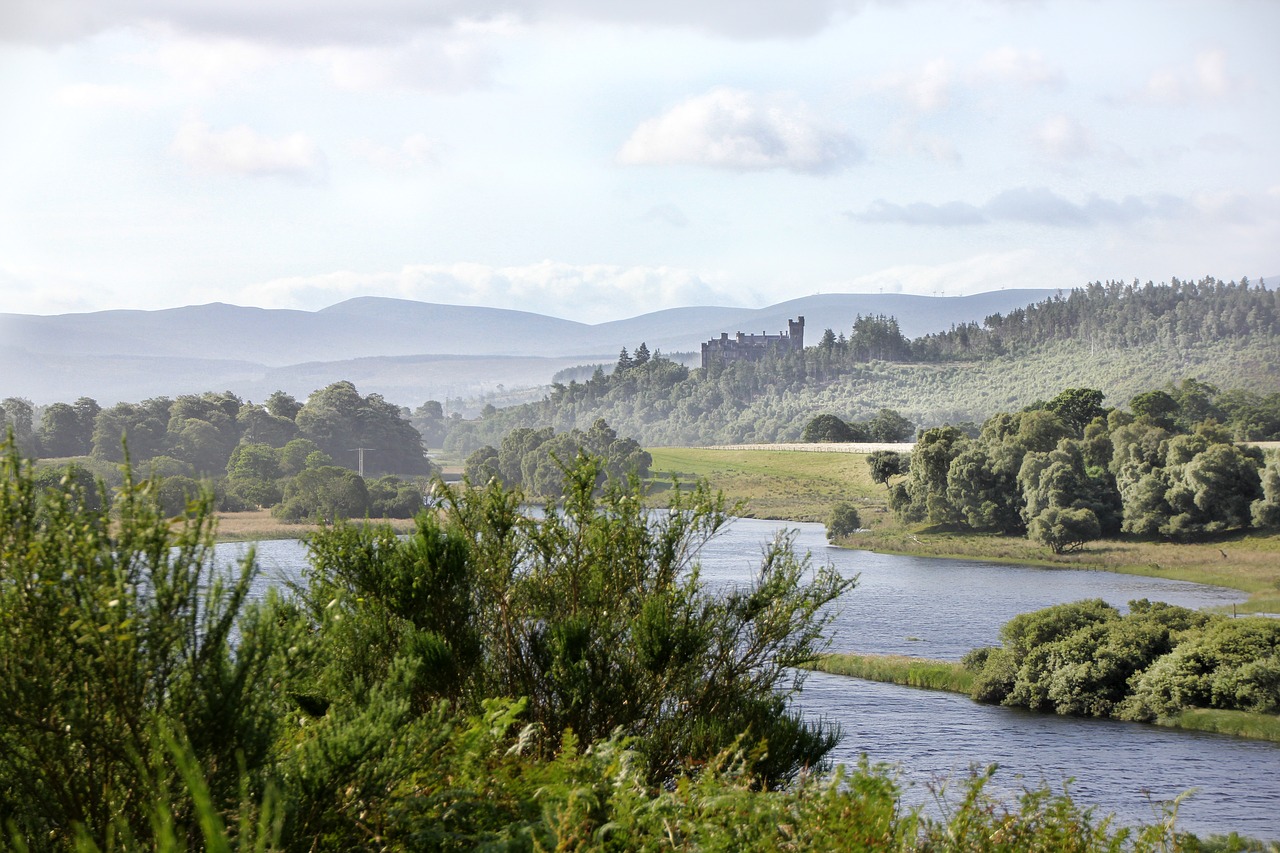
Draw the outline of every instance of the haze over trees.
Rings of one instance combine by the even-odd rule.
[[[697,445],[800,440],[805,425],[824,412],[847,422],[867,422],[886,408],[921,426],[987,420],[992,414],[1052,397],[1064,387],[1095,388],[1113,399],[1124,399],[1191,375],[1212,386],[1237,389],[1219,402],[1220,418],[1238,439],[1261,440],[1280,433],[1280,293],[1249,281],[1225,282],[1210,278],[1197,282],[1172,281],[1168,284],[1099,282],[1015,311],[912,339],[906,338],[893,317],[880,315],[852,317],[848,332],[829,330],[802,352],[774,352],[755,362],[738,361],[692,370],[655,352],[641,365],[625,348],[611,373],[599,368],[587,379],[554,384],[543,401],[497,410],[482,419],[451,422],[443,444],[451,451],[465,455],[486,444],[495,445],[514,428],[584,429],[599,416],[646,445]],[[1083,410],[1058,413],[1069,421],[1087,415]]]

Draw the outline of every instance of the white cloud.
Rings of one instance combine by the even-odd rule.
[[[1066,160],[1074,160],[1089,157],[1095,153],[1095,146],[1090,131],[1073,117],[1063,114],[1049,117],[1036,128],[1033,138],[1040,151],[1053,159]]]
[[[937,264],[906,264],[889,267],[836,285],[844,292],[864,293],[881,292],[927,295],[957,296],[1011,288],[1040,288],[1075,287],[1087,279],[1078,272],[1058,265],[1046,265],[1041,257],[1031,249],[1011,252],[983,253],[959,260]]]
[[[915,110],[923,113],[937,111],[949,106],[955,75],[952,64],[945,58],[940,57],[932,60],[917,69],[890,73],[878,77],[870,82],[871,91],[887,92],[903,99]]]
[[[395,47],[330,47],[313,50],[312,55],[327,66],[336,86],[351,91],[371,91],[391,89],[454,93],[490,86],[497,63],[496,55],[480,41],[467,35],[434,35],[414,37],[408,43]]]
[[[462,22],[516,20],[529,23],[560,19],[692,29],[741,38],[805,37],[818,32],[842,16],[856,12],[867,0],[792,0],[784,5],[773,0],[703,0],[697,3],[677,2],[637,3],[620,0],[328,0],[321,4],[306,0],[111,0],[8,0],[0,13],[0,38],[50,43],[72,40],[116,28],[158,23],[188,32],[238,36],[272,42],[317,45],[326,44],[395,43],[421,30],[450,27]]]
[[[1175,69],[1161,69],[1153,72],[1144,89],[1133,99],[1147,103],[1180,106],[1196,103],[1221,101],[1233,96],[1248,86],[1247,79],[1228,73],[1226,52],[1219,50],[1206,50],[1198,54],[1190,67],[1179,67]]]
[[[689,222],[688,218],[685,214],[677,205],[670,203],[663,203],[650,208],[642,217],[643,221],[661,222],[676,228],[683,228],[688,226]]]
[[[941,135],[922,131],[914,117],[910,117],[895,123],[890,130],[886,138],[886,145],[894,152],[926,157],[940,163],[953,166],[958,165],[962,159],[954,141]]]
[[[355,156],[368,162],[380,169],[395,172],[404,171],[425,165],[433,165],[439,162],[442,151],[442,147],[440,143],[423,133],[417,133],[405,138],[399,145],[393,146],[385,145],[363,138],[355,140],[351,145],[352,152]]]
[[[244,84],[255,80],[263,70],[280,61],[280,53],[244,39],[219,37],[192,37],[178,34],[166,28],[148,27],[147,32],[151,37],[149,47],[132,55],[129,60],[138,66],[156,69],[172,80],[181,91],[188,94],[204,94],[217,91],[233,84]]]
[[[745,171],[779,169],[816,174],[834,172],[860,160],[860,152],[850,136],[818,120],[801,104],[727,88],[716,88],[704,95],[688,99],[661,116],[646,121],[639,125],[618,153],[618,162],[630,165],[655,164],[690,164]]]
[[[1056,227],[1088,227],[1106,224],[1127,224],[1150,219],[1170,219],[1183,217],[1191,213],[1188,202],[1170,195],[1154,195],[1146,197],[1128,196],[1115,200],[1092,194],[1082,202],[1075,202],[1044,188],[1019,187],[999,193],[980,206],[958,201],[933,204],[920,202],[901,205],[878,199],[864,211],[846,213],[847,217],[854,221],[872,224],[896,224],[951,227],[1007,222]]]
[[[343,271],[317,276],[283,278],[257,284],[243,291],[246,302],[264,307],[317,309],[357,295],[376,295],[450,304],[475,305],[527,310],[587,322],[599,322],[672,307],[711,304],[735,304],[741,300],[740,288],[732,287],[724,276],[665,266],[575,265],[549,261],[524,266],[498,267],[474,263],[405,266],[400,271],[367,273]]]
[[[977,62],[972,71],[971,77],[978,82],[988,81],[1020,84],[1030,86],[1055,87],[1061,85],[1063,79],[1061,71],[1047,63],[1037,51],[1020,50],[1007,46],[991,52]]]
[[[180,125],[170,150],[194,169],[201,171],[249,176],[274,176],[305,181],[319,180],[324,174],[324,157],[311,138],[301,132],[278,138],[266,137],[243,124],[218,133],[197,117],[190,116]]]
[[[60,103],[73,107],[92,109],[146,109],[158,105],[159,101],[156,95],[134,87],[119,85],[87,83],[65,85],[58,90],[57,98]]]

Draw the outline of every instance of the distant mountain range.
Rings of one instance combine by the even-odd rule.
[[[376,392],[399,404],[415,406],[427,399],[463,398],[548,384],[555,371],[579,364],[614,361],[622,347],[632,350],[640,343],[665,352],[698,352],[702,342],[726,332],[777,333],[798,315],[806,318],[806,344],[816,343],[826,328],[847,333],[857,315],[882,314],[896,317],[907,337],[916,337],[1042,301],[1058,291],[1021,288],[953,298],[891,294],[818,294],[758,309],[723,307],[678,308],[592,325],[521,311],[435,304],[378,297],[355,298],[315,312],[241,307],[218,303],[155,311],[111,311],[43,316],[0,313],[0,396],[22,396],[40,405],[90,396],[104,404],[211,390],[230,390],[247,399],[262,399],[277,388],[301,398],[338,379],[351,379],[363,393]]]

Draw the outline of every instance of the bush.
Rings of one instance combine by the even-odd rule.
[[[127,471],[112,503],[99,483],[88,496],[77,479],[67,479],[64,489],[36,489],[30,469],[10,446],[0,446],[0,753],[0,792],[6,824],[4,837],[39,839],[40,848],[69,848],[78,836],[102,847],[113,837],[123,846],[149,847],[153,833],[198,837],[194,805],[173,793],[187,788],[187,764],[195,765],[206,802],[219,812],[230,812],[249,794],[262,794],[263,772],[279,722],[265,674],[268,660],[280,652],[275,629],[245,602],[255,570],[252,553],[229,575],[212,566],[213,518],[209,493],[198,493],[172,520],[155,481],[137,481]],[[165,804],[168,826],[155,824],[159,804]],[[233,655],[230,638],[237,630],[242,638]]]
[[[829,543],[848,537],[861,529],[861,521],[857,508],[851,504],[843,502],[838,504],[832,509],[826,524],[826,536]]]

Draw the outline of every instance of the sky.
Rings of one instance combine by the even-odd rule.
[[[909,293],[952,296],[1017,287],[1070,288],[1096,280],[1240,279],[1280,273],[1280,3],[1269,0],[647,0],[3,0],[0,23],[0,312],[45,314],[212,303],[316,310],[352,297],[370,295],[527,310],[591,323],[688,305],[763,306],[814,293]]]

